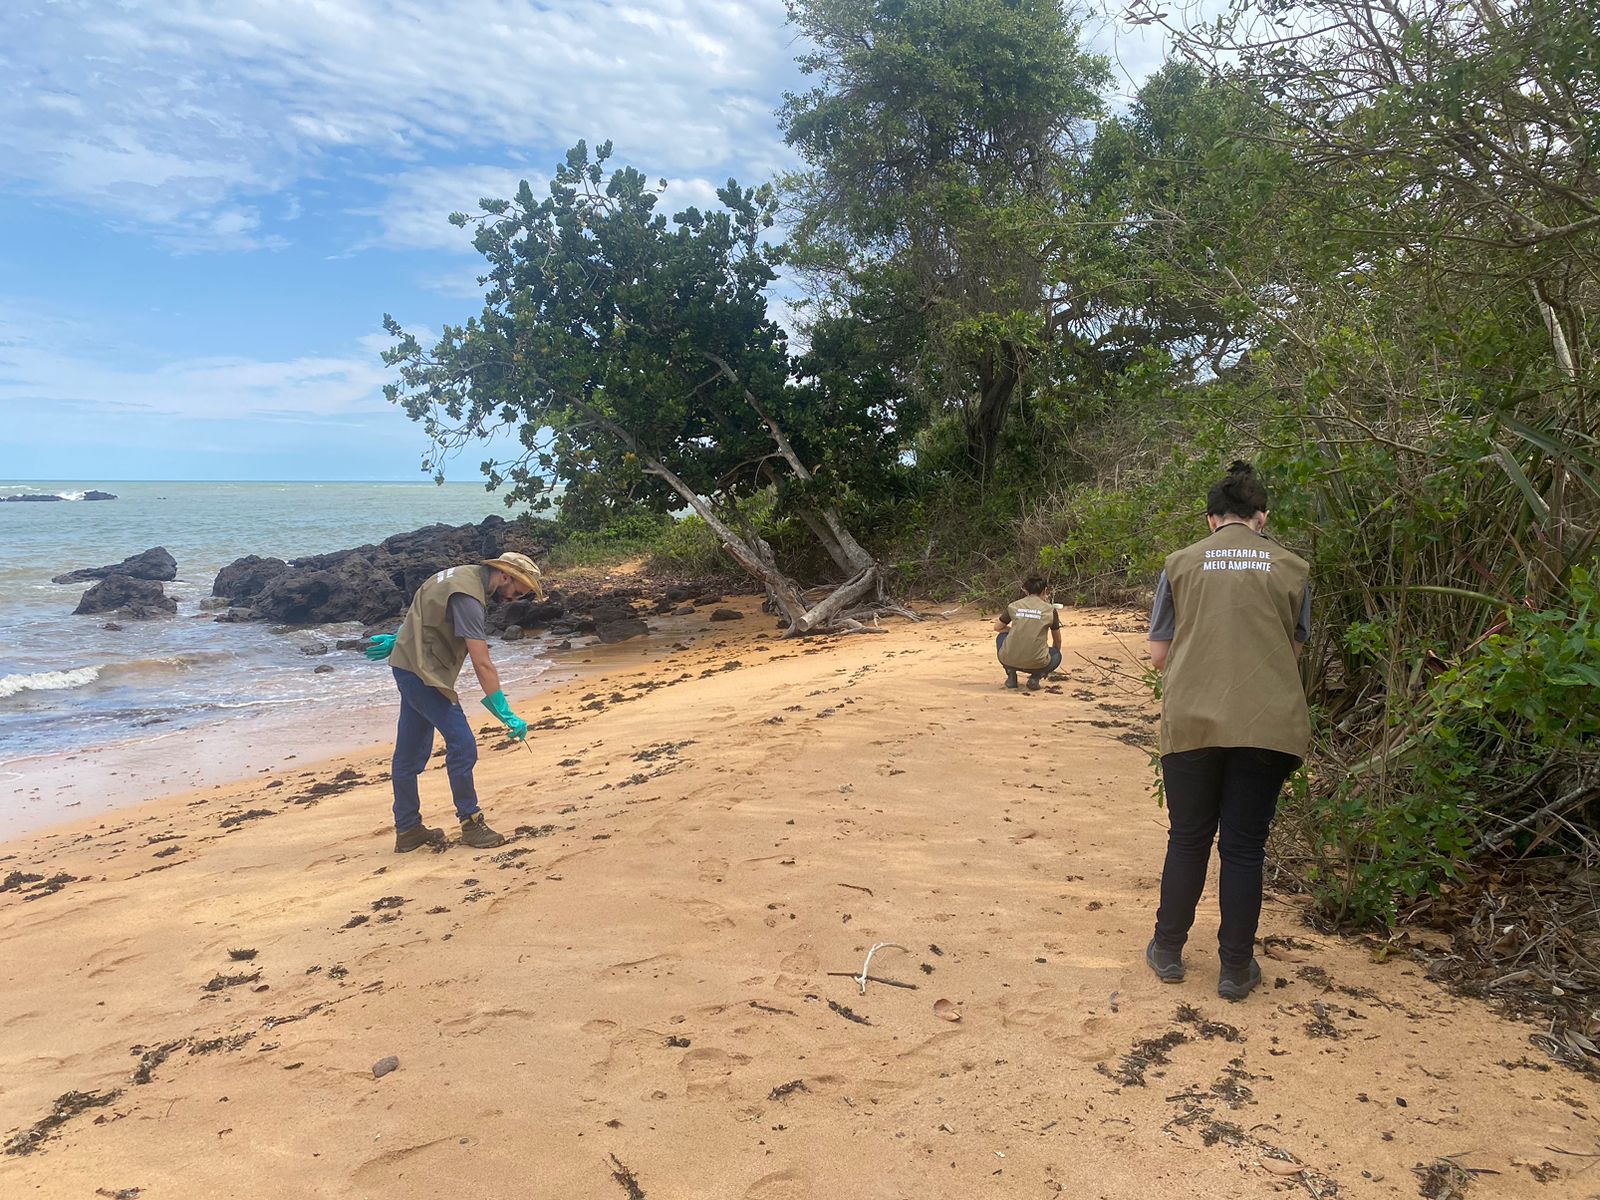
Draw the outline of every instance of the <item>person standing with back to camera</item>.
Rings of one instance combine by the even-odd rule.
[[[1164,678],[1160,735],[1161,768],[1170,825],[1154,934],[1145,952],[1148,965],[1165,982],[1180,983],[1186,974],[1182,953],[1202,893],[1214,837],[1219,852],[1219,997],[1242,1001],[1262,979],[1253,951],[1262,902],[1265,845],[1282,786],[1302,761],[1310,744],[1310,720],[1297,661],[1309,636],[1309,564],[1265,535],[1267,492],[1249,464],[1235,461],[1207,497],[1209,536],[1168,556],[1158,583],[1149,636],[1151,659]]]

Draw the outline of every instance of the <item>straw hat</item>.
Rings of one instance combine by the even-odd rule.
[[[483,561],[481,565],[500,571],[530,590],[534,594],[542,598],[545,595],[540,568],[528,556],[515,552],[508,552],[496,558]]]

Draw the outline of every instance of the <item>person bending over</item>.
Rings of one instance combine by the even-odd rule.
[[[1236,461],[1207,497],[1209,536],[1168,556],[1158,583],[1148,639],[1153,666],[1164,673],[1159,751],[1170,827],[1153,938],[1146,949],[1147,963],[1164,982],[1181,982],[1186,972],[1182,953],[1203,889],[1214,838],[1219,852],[1219,997],[1242,1001],[1262,978],[1253,950],[1262,902],[1264,849],[1282,786],[1307,753],[1311,727],[1297,659],[1309,635],[1310,592],[1308,563],[1266,536],[1267,492],[1248,464]]]
[[[488,826],[479,806],[472,773],[478,757],[476,739],[453,686],[468,657],[485,695],[482,702],[518,740],[526,737],[527,724],[510,709],[488,650],[485,627],[487,600],[515,601],[531,594],[544,595],[539,568],[526,556],[513,551],[482,563],[449,568],[431,576],[416,592],[397,635],[377,635],[366,655],[376,661],[389,658],[401,702],[392,767],[393,810],[397,853],[446,842],[444,830],[426,827],[421,819],[418,779],[430,756],[436,729],[443,737],[446,749],[445,764],[464,845],[483,850],[504,844],[505,838]]]
[[[997,655],[1006,675],[1005,688],[1018,689],[1018,671],[1028,672],[1028,690],[1038,690],[1043,678],[1060,666],[1062,657],[1059,613],[1049,598],[1051,590],[1046,578],[1031,574],[1021,585],[1025,595],[1009,604],[995,622]]]

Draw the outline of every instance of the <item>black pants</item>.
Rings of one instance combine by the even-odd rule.
[[[1217,840],[1220,859],[1219,890],[1219,956],[1224,967],[1245,967],[1251,960],[1261,910],[1265,845],[1281,788],[1300,760],[1291,755],[1270,750],[1245,747],[1200,749],[1164,755],[1161,762],[1170,826],[1155,932],[1156,944],[1167,950],[1183,949],[1203,890],[1213,839]]]

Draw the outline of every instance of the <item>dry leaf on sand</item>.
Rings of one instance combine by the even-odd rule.
[[[942,998],[934,1002],[933,1011],[935,1015],[946,1021],[957,1022],[962,1019],[962,1015],[956,1004],[950,1000]]]

